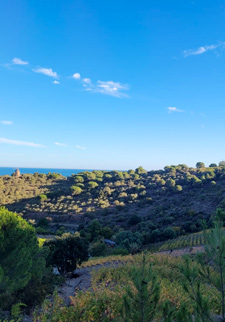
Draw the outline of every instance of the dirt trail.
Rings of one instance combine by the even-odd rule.
[[[90,267],[80,268],[76,269],[76,275],[78,275],[78,277],[70,279],[67,279],[65,283],[58,289],[58,292],[67,305],[71,304],[70,303],[70,296],[74,296],[78,291],[82,290],[84,291],[91,290],[91,272],[95,270],[97,271],[98,270],[103,267],[114,267],[120,265],[122,265],[122,263],[118,261],[113,261],[115,262],[110,262],[102,264],[95,265]]]
[[[89,267],[82,268],[78,268],[76,271],[76,275],[78,275],[78,277],[70,279],[67,279],[65,283],[59,288],[58,292],[68,306],[70,303],[70,296],[74,296],[77,291],[82,290],[84,291],[91,290],[91,272],[94,270],[98,270],[103,267],[110,267],[115,266],[122,265],[122,263],[118,261],[114,261],[116,262],[109,262],[104,264],[100,264]],[[154,254],[163,254],[175,257],[181,256],[185,254],[195,254],[199,252],[203,252],[204,250],[204,246],[197,246],[189,248],[191,247],[174,250],[172,252],[169,250],[156,253]]]

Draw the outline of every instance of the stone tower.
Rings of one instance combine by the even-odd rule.
[[[18,169],[16,169],[14,173],[14,176],[18,178],[19,176],[20,178],[20,170]]]

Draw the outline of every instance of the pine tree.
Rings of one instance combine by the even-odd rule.
[[[45,266],[45,261],[43,258],[39,258],[40,252],[36,235],[35,229],[30,225],[21,217],[15,213],[11,212],[4,208],[0,208],[0,308],[6,308],[13,302],[13,298],[17,292],[23,289],[31,279],[35,271],[38,269],[39,273],[42,273],[42,267]]]
[[[210,284],[220,292],[221,296],[221,304],[222,318],[225,322],[225,236],[223,228],[224,213],[221,209],[217,209],[215,220],[213,224],[213,228],[207,232],[206,229],[204,233],[205,243],[205,254],[199,254],[197,259],[200,266],[199,272],[201,276],[206,282]]]
[[[197,264],[192,262],[190,257],[188,256],[184,256],[184,260],[183,264],[180,265],[180,271],[182,274],[184,278],[183,283],[183,287],[186,292],[193,301],[194,305],[194,311],[193,313],[194,321],[199,322],[213,321],[210,311],[208,298],[207,298],[202,295],[201,288],[201,282],[198,265]],[[184,310],[183,313],[185,313]]]
[[[127,286],[125,291],[124,300],[124,321],[128,322],[132,321],[139,322],[147,322],[152,321],[157,309],[160,293],[160,287],[155,273],[153,272],[151,264],[146,264],[146,255],[143,255],[141,265],[140,267],[136,266],[132,266],[130,271],[130,275],[131,285]]]

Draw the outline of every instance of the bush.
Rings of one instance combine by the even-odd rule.
[[[76,269],[77,265],[88,259],[88,244],[86,240],[69,233],[62,236],[63,237],[58,237],[54,239],[46,241],[43,245],[48,247],[50,252],[47,258],[47,262],[48,266],[56,267],[61,275],[65,275],[67,273],[72,273]]]
[[[141,218],[140,217],[136,215],[132,215],[129,219],[128,221],[128,225],[135,225],[141,222]]]
[[[43,194],[40,194],[39,197],[40,200],[43,201],[47,200],[48,199],[47,195]]]
[[[92,244],[90,248],[90,255],[94,257],[104,256],[106,252],[106,245],[102,242],[98,241],[98,242]]]
[[[176,233],[173,228],[169,227],[168,227],[164,230],[163,234],[166,239],[172,239],[176,237]]]

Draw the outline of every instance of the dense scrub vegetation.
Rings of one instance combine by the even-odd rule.
[[[92,243],[98,241],[101,237],[110,238],[120,233],[121,229],[132,232],[132,236],[126,233],[130,244],[132,244],[134,239],[138,241],[136,247],[175,238],[202,230],[202,219],[210,226],[212,222],[211,218],[217,207],[224,209],[225,203],[225,168],[222,161],[219,166],[212,164],[206,168],[203,162],[198,162],[195,168],[190,168],[185,165],[167,166],[163,170],[155,171],[147,171],[140,167],[135,170],[123,171],[87,171],[65,178],[57,174],[45,174],[22,175],[18,178],[7,176],[0,177],[0,204],[4,205],[9,209],[23,214],[25,218],[36,226],[38,233],[52,233],[60,235],[66,231],[73,232],[78,229],[83,237],[87,237]],[[92,224],[96,219],[101,228],[94,228]],[[105,227],[109,231],[102,232]],[[99,237],[95,236],[98,229]],[[131,248],[128,244],[127,249]]]

